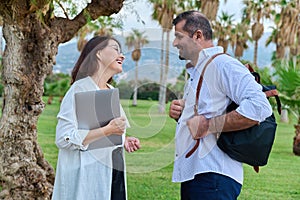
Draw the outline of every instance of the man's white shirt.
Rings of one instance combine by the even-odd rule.
[[[194,116],[194,110],[196,90],[202,69],[211,56],[223,52],[223,47],[214,47],[205,49],[200,52],[197,66],[186,69],[190,77],[185,87],[183,99],[185,100],[185,106],[177,125],[176,129],[175,142],[176,147],[175,152],[175,158],[172,182],[183,182],[193,179],[196,174],[210,172],[218,173],[232,178],[241,184],[243,183],[243,168],[241,163],[232,159],[216,145],[218,133],[211,134],[201,139],[199,147],[189,158],[185,158],[186,153],[194,146],[196,141],[193,139],[186,124],[187,121]],[[224,114],[227,106],[233,101],[239,105],[236,111],[242,115],[253,120],[262,121],[272,114],[272,109],[265,95],[262,91],[262,87],[255,80],[247,68],[237,60],[227,55],[220,55],[215,58],[208,66],[205,73],[198,103],[198,114],[202,114],[207,118],[215,117]]]

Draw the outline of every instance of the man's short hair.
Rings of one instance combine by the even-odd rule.
[[[210,23],[206,16],[201,13],[197,11],[191,10],[192,11],[187,11],[180,14],[173,20],[173,24],[174,26],[178,23],[184,20],[185,20],[185,26],[184,24],[183,30],[189,33],[190,37],[198,30],[201,30],[205,39],[207,40],[211,40],[212,38],[212,31]]]

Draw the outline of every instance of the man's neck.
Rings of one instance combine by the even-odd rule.
[[[207,40],[209,41],[203,41],[203,42],[200,48],[199,47],[199,51],[197,55],[192,61],[191,59],[191,63],[193,66],[197,66],[196,65],[198,61],[200,52],[204,49],[205,49],[209,48],[214,47],[214,46],[211,40]]]

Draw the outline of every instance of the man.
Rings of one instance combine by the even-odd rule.
[[[187,200],[202,199],[206,200],[221,199],[227,200],[236,199],[240,193],[243,181],[243,168],[241,163],[232,159],[225,153],[219,149],[216,143],[218,135],[222,132],[245,129],[259,123],[272,114],[272,109],[261,87],[255,80],[247,68],[237,60],[225,54],[220,55],[214,58],[207,66],[204,76],[198,102],[194,102],[196,98],[196,90],[201,72],[208,61],[213,55],[223,52],[223,48],[214,46],[212,40],[212,30],[208,19],[202,14],[196,11],[187,11],[179,15],[174,19],[173,24],[175,27],[175,38],[172,44],[179,49],[179,59],[191,60],[187,68],[190,77],[185,87],[183,99],[171,101],[169,116],[177,121],[175,158],[173,176],[173,182],[181,182],[181,200]],[[239,105],[237,109],[226,114],[226,107],[233,101]],[[200,139],[199,147],[192,151],[197,139]],[[194,105],[196,103],[198,107],[196,111],[197,115],[194,114]],[[190,152],[189,156],[186,155]]]

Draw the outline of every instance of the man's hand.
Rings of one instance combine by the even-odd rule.
[[[232,111],[229,113],[208,119],[207,119],[202,115],[195,116],[190,119],[187,121],[187,125],[193,138],[196,139],[202,138],[211,133],[216,133],[233,131],[242,130],[258,124],[259,124],[259,122],[247,118],[243,116],[236,111]]]
[[[179,119],[181,114],[183,110],[185,101],[182,99],[178,99],[180,100],[173,100],[171,103],[169,112],[169,116],[174,119],[177,120]]]
[[[197,139],[202,138],[209,134],[209,120],[207,119],[202,115],[198,115],[193,117],[187,121],[187,125],[191,134],[193,138],[193,139]]]

